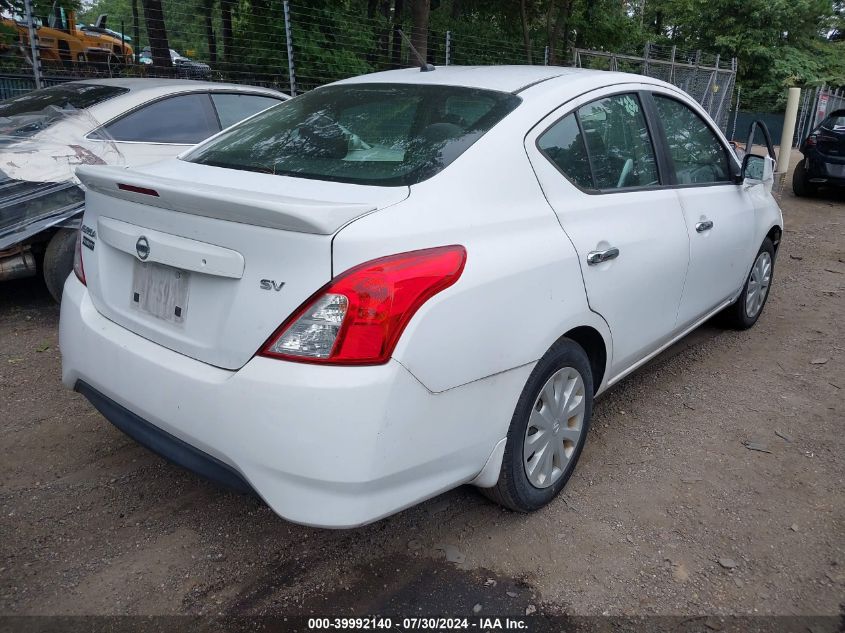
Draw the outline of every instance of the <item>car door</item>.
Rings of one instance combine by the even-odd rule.
[[[123,156],[127,166],[135,166],[173,157],[221,130],[214,107],[207,91],[165,97],[145,104],[111,121],[91,134],[89,138],[113,141]]]
[[[610,379],[619,378],[645,357],[672,338],[689,258],[689,238],[674,190],[661,186],[664,176],[643,109],[641,97],[634,88],[621,92],[611,89],[571,102],[541,122],[526,138],[526,148],[545,195],[578,254],[589,304],[609,325],[613,341]]]
[[[752,244],[755,216],[753,201],[741,184],[737,184],[734,176],[739,167],[733,160],[728,146],[722,140],[709,121],[676,93],[652,91],[654,114],[667,151],[667,156],[690,242],[690,259],[686,282],[678,313],[677,326],[682,330],[734,298],[744,282],[757,247]]]

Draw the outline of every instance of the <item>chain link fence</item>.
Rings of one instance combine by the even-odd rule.
[[[774,142],[779,142],[784,124],[784,111],[783,104],[774,104],[768,99],[747,99],[741,88],[737,88],[728,118],[727,134],[729,138],[743,142],[745,141],[751,122],[755,120],[762,120],[767,126]],[[799,147],[809,134],[828,114],[838,109],[845,109],[845,88],[834,88],[826,86],[802,87],[792,142],[793,147]]]
[[[802,92],[795,134],[793,141],[793,146],[798,147],[816,126],[820,124],[825,117],[836,110],[845,109],[845,89],[833,89],[828,87],[806,88]]]
[[[724,130],[727,126],[736,76],[737,66],[736,59],[724,60],[717,55],[707,55],[699,51],[683,51],[677,48],[647,44],[642,56],[637,56],[579,49],[574,50],[574,65],[578,67],[635,73],[660,79],[679,87],[697,100],[719,126]]]
[[[650,45],[638,56],[575,48],[563,54],[546,46],[533,46],[514,35],[514,26],[493,21],[481,24],[451,19],[449,15],[433,11],[427,38],[414,33],[411,12],[389,10],[391,3],[369,1],[359,12],[342,8],[347,5],[290,0],[99,0],[77,15],[54,8],[50,15],[37,15],[30,0],[24,0],[25,12],[4,17],[0,47],[0,97],[7,98],[38,87],[86,77],[177,77],[252,84],[275,88],[294,95],[335,80],[366,73],[414,65],[416,61],[407,41],[415,40],[427,62],[437,65],[554,64],[638,73],[669,81],[696,98],[721,127],[726,130],[736,76],[736,62],[695,51]],[[98,12],[107,8],[105,19]]]

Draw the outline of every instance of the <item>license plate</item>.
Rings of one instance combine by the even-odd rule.
[[[184,324],[186,317],[188,300],[190,275],[187,271],[156,263],[146,263],[135,260],[134,265],[133,280],[130,305],[141,312],[145,313],[175,324]]]

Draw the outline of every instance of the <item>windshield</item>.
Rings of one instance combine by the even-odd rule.
[[[332,181],[379,185],[410,185],[429,178],[443,169],[517,106],[521,100],[510,93],[449,86],[401,84],[347,84],[317,89],[276,106],[228,130],[188,154],[185,161],[227,168]]]

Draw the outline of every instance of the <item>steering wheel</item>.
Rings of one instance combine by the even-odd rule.
[[[625,162],[618,180],[616,188],[621,188],[624,186],[625,182],[630,175],[633,171],[634,164],[632,159],[628,158]]]

